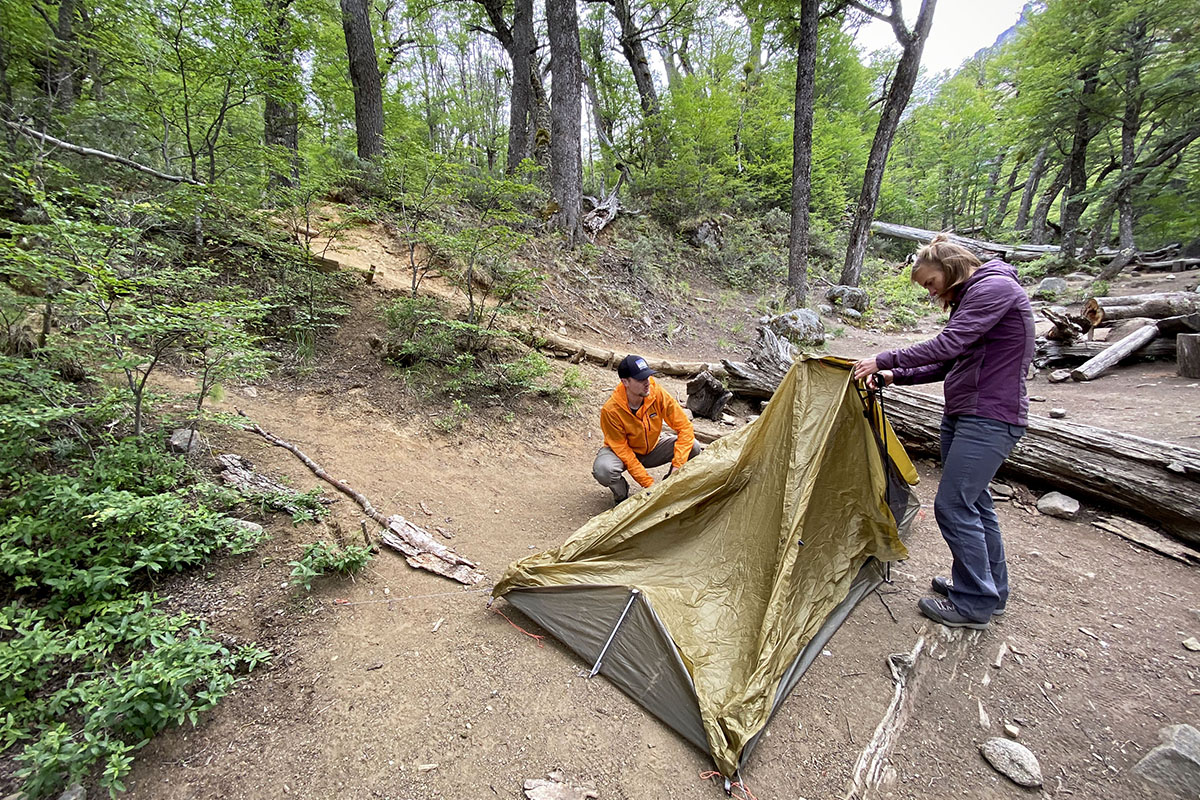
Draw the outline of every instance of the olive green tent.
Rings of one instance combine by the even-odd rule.
[[[882,563],[907,557],[900,536],[918,507],[908,485],[917,481],[912,465],[874,405],[848,380],[849,360],[804,357],[792,367],[759,419],[713,444],[677,474],[590,520],[560,547],[514,562],[493,590],[496,597],[503,596],[676,731],[710,753],[724,776],[733,777],[777,708],[856,603],[882,581]]]

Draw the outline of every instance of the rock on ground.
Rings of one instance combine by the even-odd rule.
[[[993,737],[982,744],[980,750],[985,759],[997,770],[1021,786],[1030,787],[1040,786],[1043,780],[1039,762],[1034,754],[1025,746],[1008,739]]]
[[[1182,798],[1200,798],[1200,731],[1186,724],[1164,727],[1159,733],[1162,744],[1152,750],[1134,766],[1133,771],[1142,778],[1170,791],[1172,795]]]
[[[837,285],[829,288],[825,293],[825,298],[835,305],[840,305],[844,308],[856,311],[860,314],[866,311],[869,306],[870,300],[868,293],[863,289],[851,286]]]
[[[187,428],[180,428],[174,430],[171,435],[169,442],[169,449],[173,452],[191,454],[195,453],[201,450],[205,445],[200,434]]]
[[[772,332],[790,341],[800,347],[823,344],[825,340],[825,332],[823,324],[817,313],[808,309],[793,309],[793,310],[769,319],[764,323]]]
[[[1080,503],[1072,497],[1056,492],[1049,492],[1041,497],[1038,501],[1037,506],[1038,511],[1044,514],[1064,519],[1071,520],[1076,518],[1080,509]]]
[[[1056,277],[1047,277],[1042,280],[1035,291],[1036,295],[1043,296],[1056,297],[1067,291],[1068,287],[1067,281],[1062,278]]]
[[[524,781],[523,788],[525,796],[529,800],[593,800],[599,796],[595,790],[587,787],[575,787],[565,782],[561,774],[557,772],[551,772],[546,779],[528,779]]]

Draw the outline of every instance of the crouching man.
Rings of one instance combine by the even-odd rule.
[[[620,382],[601,410],[600,421],[604,442],[594,461],[593,474],[597,481],[612,490],[615,505],[628,498],[629,486],[622,474],[627,470],[642,487],[650,487],[655,482],[646,469],[671,463],[668,476],[701,451],[694,437],[693,426],[678,402],[651,377],[654,373],[643,358],[630,354],[619,363],[617,371]],[[664,423],[676,432],[676,436],[660,437]]]

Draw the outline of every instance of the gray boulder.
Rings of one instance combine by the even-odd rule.
[[[1043,781],[1040,765],[1035,755],[1025,746],[1009,739],[994,737],[981,744],[980,750],[985,759],[997,770],[1021,786],[1028,787],[1041,786]]]
[[[87,793],[82,785],[76,783],[67,788],[59,797],[58,800],[86,800]]]
[[[1056,492],[1049,492],[1041,497],[1038,501],[1037,506],[1038,511],[1047,515],[1069,520],[1076,519],[1080,509],[1080,503],[1072,497]]]
[[[1166,727],[1160,730],[1159,735],[1163,743],[1152,750],[1134,766],[1133,771],[1142,778],[1171,792],[1173,796],[1181,798],[1200,798],[1200,732],[1189,725],[1180,724]]]
[[[825,331],[822,321],[817,313],[809,309],[793,309],[793,310],[769,319],[765,323],[766,327],[777,335],[790,341],[800,347],[822,345],[825,341]]]
[[[825,293],[825,298],[835,305],[839,305],[847,309],[852,309],[860,313],[865,312],[871,303],[868,293],[861,288],[843,285],[837,285],[829,288]]]
[[[1059,277],[1047,277],[1042,280],[1035,291],[1036,295],[1044,297],[1057,297],[1068,290],[1068,285],[1067,281]]]
[[[856,322],[861,321],[862,317],[862,313],[852,308],[844,308],[840,310],[841,317]]]

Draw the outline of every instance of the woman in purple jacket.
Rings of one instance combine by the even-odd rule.
[[[942,475],[935,502],[935,517],[953,557],[950,581],[940,575],[932,580],[932,590],[943,597],[920,599],[919,611],[937,622],[954,627],[987,628],[993,615],[1004,614],[1009,592],[1006,562],[1000,529],[988,485],[1026,428],[1028,407],[1025,379],[1034,350],[1034,325],[1029,299],[1017,281],[1015,268],[997,259],[982,264],[971,252],[939,236],[917,252],[911,278],[951,312],[947,325],[934,339],[906,348],[884,352],[854,364],[853,378],[908,385],[944,380],[945,409],[941,425]]]

